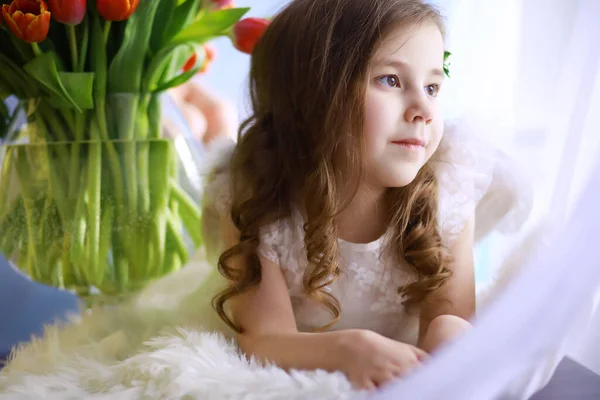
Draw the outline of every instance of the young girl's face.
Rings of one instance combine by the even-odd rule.
[[[364,135],[366,147],[366,184],[373,189],[407,186],[414,179],[420,169],[434,153],[441,139],[443,128],[443,122],[439,108],[437,96],[443,80],[443,71],[444,45],[442,36],[436,25],[432,23],[392,31],[377,50],[370,64],[366,94]]]

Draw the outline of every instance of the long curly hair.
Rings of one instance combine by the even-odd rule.
[[[381,42],[395,27],[434,22],[444,35],[444,22],[437,10],[420,0],[293,0],[273,20],[253,52],[250,73],[250,93],[252,114],[240,127],[237,145],[230,165],[232,198],[231,219],[241,234],[239,243],[223,252],[218,261],[218,268],[231,284],[213,299],[213,306],[221,318],[238,333],[244,332],[227,314],[224,307],[228,300],[259,284],[261,277],[261,267],[257,251],[260,227],[290,216],[295,206],[304,212],[305,245],[309,265],[303,276],[304,293],[328,309],[332,317],[331,323],[318,329],[323,331],[336,323],[341,314],[340,303],[324,289],[340,277],[338,234],[335,217],[349,203],[341,200],[341,194],[348,182],[354,182],[357,189],[364,172],[363,153],[364,103],[369,62]],[[448,259],[437,228],[437,183],[432,169],[427,163],[407,187],[389,189],[387,194],[392,232],[390,248],[399,261],[413,270],[416,279],[397,289],[406,307],[417,306],[444,283],[450,275],[447,265]],[[234,257],[241,257],[244,262],[243,270],[230,265]]]

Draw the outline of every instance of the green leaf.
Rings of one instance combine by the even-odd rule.
[[[127,22],[124,38],[121,46],[111,63],[108,73],[108,92],[119,93],[127,92],[132,93],[140,92],[140,88],[146,54],[149,48],[155,14],[160,3],[159,1],[142,1],[139,5],[136,11]]]
[[[152,91],[154,92],[161,92],[180,85],[186,82],[194,76],[200,69],[200,67],[198,67],[183,73],[168,81],[162,84]]]
[[[203,51],[199,45],[191,44],[186,44],[182,45],[175,45],[161,49],[162,50],[153,57],[147,70],[143,85],[143,91],[154,91],[156,87],[163,85],[160,83],[166,79],[170,79],[173,74],[178,72],[188,58],[195,52],[199,54],[203,54]],[[176,69],[174,73],[171,72],[171,67],[175,61],[179,61],[180,59],[184,59],[175,67]]]
[[[187,27],[174,38],[170,43],[180,43],[192,41],[198,43],[202,43],[212,38],[222,35],[237,22],[248,12],[249,8],[234,8],[219,10],[205,14],[199,19]]]
[[[16,50],[19,54],[21,59],[20,61],[23,63],[30,61],[34,56],[33,51],[30,45],[13,35],[10,35],[11,42]],[[8,42],[7,45],[8,47]]]
[[[0,114],[3,114],[0,118],[0,138],[7,140],[11,140],[14,135],[18,133],[18,129],[19,117],[23,115],[25,111],[22,103],[18,103],[11,115],[10,111],[3,100],[0,104]]]
[[[172,79],[176,76],[181,73],[181,70],[186,61],[190,58],[192,52],[196,52],[197,58],[196,65],[201,66],[204,64],[206,55],[204,49],[199,45],[195,45],[194,47],[190,46],[179,46],[173,54],[169,63],[164,69],[156,86],[161,86],[162,83]]]
[[[163,45],[166,31],[170,24],[170,22],[173,16],[176,5],[176,0],[161,0],[155,17],[154,26],[150,41],[150,48],[152,53],[156,53]]]
[[[4,118],[8,118],[10,117],[10,113],[8,108],[5,102],[4,101],[0,101],[0,117]]]
[[[4,101],[0,101],[0,139],[4,139],[8,134],[9,128],[8,130],[9,124],[10,112]]]
[[[83,73],[59,72],[59,76],[65,88],[72,98],[81,109],[92,109],[94,104],[93,99],[93,91],[94,73]]]
[[[164,32],[162,44],[168,43],[173,38],[182,30],[182,28],[187,26],[193,22],[198,10],[200,0],[187,0],[182,4],[175,8],[173,15],[169,23]]]
[[[55,62],[56,53],[51,52],[47,52],[38,56],[23,66],[23,69],[32,77],[39,81],[50,93],[51,97],[55,97],[72,105],[76,110],[80,112],[82,111],[80,107],[68,93],[60,78]]]
[[[444,54],[443,70],[446,76],[449,77],[450,77],[450,73],[449,68],[450,68],[450,64],[448,60],[452,53],[448,51],[445,51]]]
[[[40,85],[31,79],[29,75],[24,71],[22,67],[16,64],[13,60],[1,53],[0,54],[0,70],[2,73],[0,76],[0,90],[5,91],[20,98],[31,98],[36,97]]]

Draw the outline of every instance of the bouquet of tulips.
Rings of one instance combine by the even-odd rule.
[[[27,143],[5,146],[0,179],[0,251],[11,258],[35,280],[55,286],[75,290],[84,296],[95,290],[111,295],[135,290],[151,280],[179,268],[188,256],[185,239],[190,238],[196,248],[202,244],[200,207],[181,187],[177,178],[177,165],[172,142],[164,138],[161,127],[161,93],[184,83],[207,68],[214,55],[207,43],[218,36],[228,36],[239,50],[249,53],[268,24],[267,20],[252,18],[239,20],[249,9],[233,7],[232,0],[0,0],[0,139],[7,143]],[[24,129],[16,129],[19,112],[28,118]],[[16,107],[8,107],[5,99],[17,98]]]

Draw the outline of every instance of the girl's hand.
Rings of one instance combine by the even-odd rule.
[[[223,136],[235,139],[237,135],[238,118],[236,109],[234,105],[210,92],[203,87],[201,83],[194,79],[169,91],[174,101],[180,109],[194,136],[206,145],[216,138]]]
[[[340,338],[340,368],[355,387],[362,389],[373,390],[396,378],[400,377],[410,372],[428,358],[427,353],[417,347],[390,339],[368,330],[350,330],[347,335]]]

